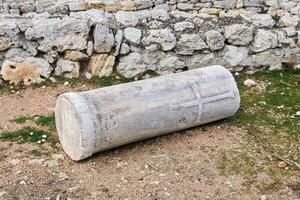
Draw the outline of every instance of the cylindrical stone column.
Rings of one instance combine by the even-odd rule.
[[[77,93],[68,93],[60,95],[57,101],[55,113],[57,130],[61,144],[65,152],[74,160],[81,160],[90,156],[94,153],[141,140],[177,131],[233,116],[239,108],[240,100],[239,92],[233,76],[228,70],[221,66],[212,66],[179,73],[162,76],[146,80],[139,81]]]

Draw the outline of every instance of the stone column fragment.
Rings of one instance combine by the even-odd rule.
[[[232,116],[235,114],[239,107],[240,101],[239,91],[233,76],[228,70],[221,66],[211,66],[180,73],[162,76],[155,78],[77,93],[66,93],[59,96],[55,110],[57,128],[60,141],[65,152],[74,160],[78,161],[86,158],[97,152],[109,149],[137,141],[185,129],[197,126]]]

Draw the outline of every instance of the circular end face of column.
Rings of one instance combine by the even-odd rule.
[[[78,161],[84,159],[88,157],[93,153],[91,148],[93,147],[92,143],[93,137],[93,129],[92,122],[90,118],[90,114],[86,103],[83,98],[79,95],[74,93],[67,93],[59,96],[56,105],[55,112],[55,116],[56,126],[60,142],[66,154],[73,160]]]

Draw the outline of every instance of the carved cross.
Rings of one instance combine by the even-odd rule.
[[[175,105],[170,105],[170,110],[172,111],[176,111],[181,110],[185,108],[189,108],[191,107],[198,106],[199,108],[198,116],[196,120],[196,122],[200,122],[201,120],[201,116],[202,112],[203,104],[205,104],[217,101],[224,99],[230,98],[234,99],[234,94],[232,91],[218,95],[202,99],[201,95],[197,86],[197,85],[196,81],[189,81],[191,87],[196,97],[196,100],[188,102]]]

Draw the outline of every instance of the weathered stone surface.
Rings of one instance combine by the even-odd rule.
[[[263,0],[243,0],[243,6],[246,7],[258,7],[262,6],[263,2]]]
[[[224,46],[225,39],[223,35],[219,32],[214,30],[212,30],[205,33],[206,39],[206,41],[210,49],[213,51],[219,50],[223,48]]]
[[[195,25],[191,22],[183,21],[185,22],[179,22],[174,25],[174,30],[177,31],[183,31],[187,29],[194,29],[195,27]]]
[[[168,51],[173,49],[176,45],[176,39],[174,35],[170,29],[162,29],[160,30],[150,30],[149,32],[149,36],[143,39],[143,43],[146,45],[149,45],[154,43],[160,45],[163,51]]]
[[[285,51],[283,51],[279,49],[272,49],[256,54],[252,55],[253,65],[257,67],[266,66],[275,66],[284,62],[286,62],[289,60],[285,58]]]
[[[196,126],[229,117],[234,115],[239,108],[240,98],[236,83],[231,73],[223,67],[219,66],[212,66],[191,71],[158,77],[156,78],[108,87],[81,93],[69,93],[61,95],[58,99],[56,106],[55,117],[60,141],[65,152],[74,160],[79,160],[84,159],[99,151],[105,150],[140,140],[161,135]]]
[[[257,15],[253,15],[251,18],[252,23],[256,26],[261,27],[273,27],[276,23],[270,15],[266,14],[255,14]]]
[[[185,67],[186,66],[184,62],[179,59],[178,57],[170,55],[167,55],[165,58],[161,59],[157,66],[157,73],[161,74],[165,74],[174,72]]]
[[[130,51],[130,46],[129,48],[128,44],[124,43],[121,44],[120,53],[121,55],[125,55],[129,53]]]
[[[89,22],[89,25],[103,24],[107,24],[108,22],[112,17],[112,15],[101,10],[92,9],[92,10],[83,11],[77,12],[72,12],[70,13],[70,17],[77,19],[85,20]]]
[[[124,34],[122,30],[117,30],[115,37],[115,50],[116,48],[114,55],[114,56],[118,56],[120,53],[122,43],[123,37]]]
[[[80,66],[79,62],[75,62],[68,60],[66,60],[61,58],[59,59],[58,59],[55,70],[55,75],[63,75],[69,78],[72,78],[79,77]]]
[[[280,19],[279,23],[286,27],[296,27],[300,21],[300,17],[296,16],[292,16],[289,14],[285,14],[287,15],[282,16]]]
[[[261,52],[268,49],[277,47],[278,43],[278,41],[277,34],[272,32],[273,31],[268,31],[260,29],[256,32],[253,43],[253,48],[252,48],[254,52]]]
[[[57,51],[52,50],[48,52],[43,56],[46,61],[52,64],[53,63],[59,58],[59,55]]]
[[[30,52],[23,50],[25,49],[19,48],[11,48],[5,53],[4,57],[7,58],[13,58],[17,57],[24,58],[33,56]]]
[[[193,8],[193,4],[187,3],[178,3],[177,5],[177,9],[179,10],[186,11],[194,9]]]
[[[130,27],[129,27],[124,30],[124,35],[125,39],[129,42],[137,45],[140,44],[141,40],[142,34],[141,30],[136,28]]]
[[[180,39],[178,41],[176,47],[177,53],[181,55],[191,55],[196,51],[206,49],[208,48],[208,45],[203,41],[199,35],[195,34],[182,34]]]
[[[134,0],[135,5],[138,10],[150,8],[153,6],[153,2],[150,0]]]
[[[186,57],[182,58],[184,59],[186,64],[189,69],[194,69],[203,67],[216,64],[218,63],[218,60],[215,53],[211,53],[207,54],[195,54],[191,56]]]
[[[146,72],[147,68],[146,64],[143,61],[143,57],[140,53],[136,53],[134,52],[120,58],[120,62],[118,66],[117,67],[117,71],[122,75],[127,78],[132,78],[136,76],[145,72]]]
[[[237,0],[217,0],[219,1],[215,1],[213,2],[215,7],[219,8],[223,8],[227,9],[234,8],[236,1]]]
[[[82,20],[70,18],[59,19],[57,18],[52,19],[44,20],[40,20],[34,21],[33,26],[27,29],[25,36],[27,40],[37,40],[39,43],[38,50],[43,52],[47,52],[53,49],[53,48],[60,52],[67,50],[82,50],[86,49],[86,43],[88,34],[90,29],[86,20]]]
[[[115,15],[116,21],[125,26],[125,27],[132,26],[133,26],[133,27],[137,25],[140,19],[140,16],[135,12],[122,11],[118,11]]]
[[[79,61],[87,60],[89,59],[88,55],[85,54],[79,51],[66,51],[64,55],[64,58],[67,60],[78,62]]]
[[[236,24],[236,25],[225,26],[225,31],[224,35],[229,44],[240,46],[244,46],[249,44],[252,42],[253,38],[253,29],[250,28],[244,25],[240,25]]]
[[[20,31],[17,24],[15,20],[1,20],[0,18],[0,51],[4,51],[12,47],[20,47],[20,45],[21,45],[19,40],[18,35],[20,32]]]
[[[41,58],[27,57],[20,62],[16,62],[8,60],[4,61],[2,65],[1,72],[1,74],[4,80],[8,81],[11,83],[18,84],[22,82],[26,85],[28,85],[32,83],[39,83],[43,81],[44,79],[49,77],[52,70],[52,68],[48,62]]]
[[[95,29],[94,32],[94,50],[98,53],[109,53],[114,45],[115,40],[113,32],[106,26],[99,24],[97,24]]]
[[[85,2],[73,2],[68,4],[70,11],[81,11],[86,10],[87,6],[87,3]]]
[[[226,46],[223,52],[221,53],[224,53],[223,58],[226,64],[226,66],[236,67],[239,66],[251,66],[252,62],[251,57],[248,55],[249,53],[246,47],[237,47],[229,45],[226,45]]]
[[[107,54],[94,54],[91,58],[88,66],[88,70],[91,72],[92,76],[94,76],[103,77],[112,75],[113,71],[113,68],[115,64],[115,56],[114,56]]]

